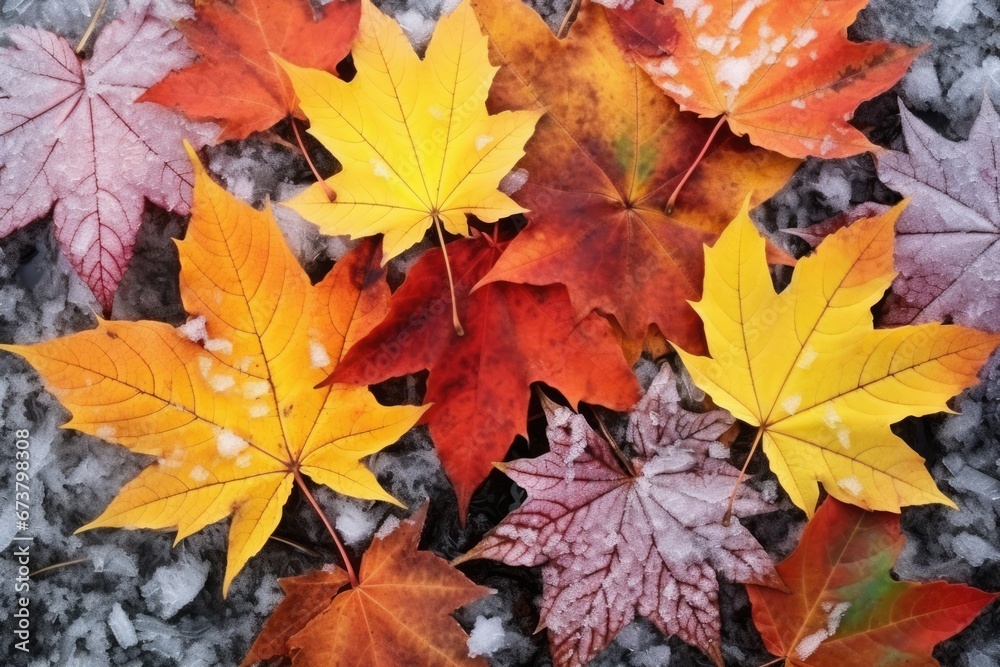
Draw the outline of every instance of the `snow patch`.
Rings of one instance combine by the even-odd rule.
[[[840,488],[855,496],[859,496],[863,491],[863,486],[857,477],[853,476],[851,476],[840,479],[837,483]]]
[[[204,344],[205,349],[212,352],[219,352],[227,355],[231,355],[233,350],[233,345],[231,341],[220,339],[207,339]]]
[[[148,608],[164,620],[168,620],[194,599],[204,586],[208,577],[210,566],[208,562],[194,557],[183,552],[176,563],[158,568],[148,582],[140,587]]]
[[[243,384],[243,394],[244,398],[251,400],[259,398],[267,393],[270,387],[269,383],[265,380],[249,380]]]
[[[388,165],[383,161],[377,158],[371,158],[369,161],[372,167],[373,174],[377,177],[387,179],[389,179],[392,173]]]
[[[835,634],[844,615],[851,606],[851,602],[842,602],[835,605],[831,602],[823,602],[821,608],[828,614],[826,626],[800,640],[796,648],[796,654],[800,660],[807,660],[819,647],[822,642]]]
[[[248,412],[251,417],[258,418],[266,416],[270,410],[269,406],[265,403],[259,402],[249,407]]]
[[[388,515],[375,534],[374,537],[378,539],[383,539],[397,529],[400,524],[399,518],[394,515]]]
[[[105,424],[100,426],[95,430],[94,435],[99,438],[113,444],[117,444],[116,435],[117,432],[115,427],[110,425]]]
[[[786,397],[782,402],[782,407],[790,416],[794,415],[802,403],[802,398],[801,394],[796,394]]]
[[[134,625],[122,607],[120,603],[116,602],[113,606],[108,618],[108,625],[117,643],[123,648],[128,649],[137,644],[138,640]]]
[[[726,36],[711,37],[704,35],[699,35],[696,39],[696,47],[713,55],[718,55],[724,46],[726,40]]]
[[[717,441],[712,441],[709,445],[709,457],[717,459],[725,460],[729,458],[730,452],[728,447],[722,443]]]
[[[213,390],[217,392],[223,392],[229,389],[235,385],[235,380],[231,375],[214,374],[209,379],[209,383]]]
[[[249,446],[249,443],[234,433],[228,430],[223,430],[217,435],[216,444],[219,454],[226,458],[235,458],[245,449]]]
[[[744,4],[739,7],[734,13],[729,23],[730,30],[740,30],[753,11],[764,4],[767,0],[747,0]]]
[[[566,467],[564,475],[565,481],[572,482],[575,477],[574,463],[584,452],[586,448],[586,438],[576,438],[571,446],[564,456],[563,461]]]
[[[177,333],[183,337],[193,342],[199,343],[206,340],[208,337],[206,325],[206,320],[204,316],[199,316],[192,319],[188,319],[184,324],[176,328]]]
[[[799,360],[796,364],[797,367],[803,369],[809,369],[818,357],[818,352],[811,344],[807,344],[803,349],[800,355]]]
[[[652,70],[651,75],[660,75],[672,77],[676,76],[679,72],[679,67],[672,57],[665,57],[658,60]]]
[[[808,44],[816,38],[818,34],[816,30],[811,28],[801,29],[803,28],[796,28],[793,32],[793,39],[791,44],[795,48],[802,48]]]
[[[682,11],[686,19],[690,19],[702,4],[702,0],[673,0],[673,7]]]
[[[309,344],[310,356],[310,363],[313,368],[323,368],[330,365],[331,361],[327,351],[322,344],[314,340],[310,340]]]
[[[528,171],[522,168],[518,168],[505,175],[501,180],[498,187],[500,191],[509,196],[521,189],[527,183],[528,177]]]
[[[476,618],[474,626],[467,641],[470,659],[480,656],[489,656],[503,647],[505,642],[505,632],[501,618],[497,617],[488,618],[481,615]]]

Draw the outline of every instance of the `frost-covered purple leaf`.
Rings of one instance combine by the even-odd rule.
[[[782,587],[769,556],[738,520],[722,525],[727,503],[739,471],[713,455],[727,450],[716,440],[734,423],[724,410],[698,414],[682,409],[673,372],[665,365],[631,414],[626,438],[634,449],[635,478],[624,471],[605,441],[591,429],[584,418],[566,408],[546,404],[551,452],[534,459],[522,459],[503,465],[503,471],[528,492],[528,499],[458,562],[485,557],[513,565],[542,566],[544,586],[540,621],[547,629],[556,665],[585,665],[640,613],[664,633],[676,635],[716,658],[720,655],[720,624],[717,573],[735,582]],[[733,517],[743,517],[775,510],[750,487],[741,485],[734,507]]]
[[[1000,117],[988,99],[984,99],[979,115],[966,142],[952,142],[940,136],[900,104],[900,109],[907,153],[888,151],[878,156],[878,175],[887,185],[910,199],[910,203],[897,222],[896,269],[900,272],[886,306],[882,322],[888,324],[919,323],[952,319],[956,323],[993,332],[1000,332],[1000,161]]]
[[[6,32],[12,45],[0,50],[0,237],[47,214],[53,206],[56,235],[64,253],[106,311],[110,311],[114,293],[129,262],[146,200],[179,213],[188,213],[193,179],[190,165],[182,146],[183,137],[201,147],[215,135],[215,126],[190,123],[177,113],[153,104],[132,102],[148,87],[168,73],[189,63],[194,56],[172,25],[143,11],[131,10],[106,26],[96,41],[92,59],[81,61],[64,37],[19,25]]]

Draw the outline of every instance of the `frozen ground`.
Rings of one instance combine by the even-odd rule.
[[[219,601],[225,551],[225,526],[215,525],[172,548],[172,535],[150,531],[102,530],[75,536],[72,531],[94,517],[143,465],[139,457],[89,437],[56,428],[68,417],[21,360],[0,352],[0,436],[9,454],[16,429],[31,429],[33,478],[32,485],[33,568],[87,559],[38,575],[31,591],[34,640],[30,656],[14,653],[7,635],[0,642],[0,664],[81,666],[236,665],[280,597],[275,578],[300,573],[331,557],[331,547],[315,517],[297,495],[290,500],[277,535],[234,582],[227,600]],[[906,421],[899,432],[928,459],[935,478],[963,509],[959,513],[935,506],[905,510],[902,522],[910,540],[896,571],[907,579],[946,578],[1000,591],[1000,540],[997,533],[1000,469],[1000,363],[992,363],[981,384],[960,401],[962,415]],[[857,122],[877,143],[900,148],[896,97],[951,139],[965,137],[984,91],[1000,104],[1000,4],[995,0],[873,0],[851,32],[856,39],[889,38],[913,44],[933,44],[896,90],[862,106]],[[91,327],[93,302],[57,250],[46,219],[0,241],[0,342],[33,342]],[[523,493],[497,472],[473,500],[468,530],[458,529],[454,501],[425,431],[417,430],[369,463],[389,490],[413,507],[429,496],[433,504],[423,545],[449,557],[460,553],[523,499]],[[463,609],[456,615],[471,633],[470,649],[499,665],[547,665],[549,657],[541,635],[533,635],[540,582],[536,572],[478,561],[462,567],[475,580],[500,592]],[[894,202],[897,197],[877,182],[870,157],[805,164],[790,184],[758,212],[759,222],[768,229],[806,226],[863,201]],[[114,305],[114,318],[154,318],[178,324],[185,318],[177,297],[177,256],[169,239],[183,234],[184,219],[151,209],[141,232],[137,252]],[[209,150],[209,165],[232,192],[253,203],[283,199],[310,175],[298,155],[268,141],[252,140]],[[603,666],[708,665],[703,656],[675,640],[666,640],[646,622],[635,622],[596,662]],[[2,24],[20,23],[56,30],[76,42],[98,0],[6,0],[0,13]],[[994,604],[965,632],[940,647],[935,654],[946,666],[1000,667],[1000,610]],[[747,597],[740,587],[723,583],[721,598],[727,663],[757,666],[770,660],[750,622]],[[384,506],[345,501],[320,491],[319,498],[350,547],[361,553],[377,529],[401,513]],[[791,509],[760,460],[755,483],[784,502],[785,510],[747,522],[763,544],[777,556],[790,551],[801,528],[802,515]],[[321,238],[290,215],[281,215],[288,240],[313,277],[319,277],[345,249],[341,240]],[[11,557],[13,456],[0,459],[0,581],[11,582],[16,569]],[[440,0],[390,0],[379,4],[395,13],[416,40],[429,35]],[[383,401],[417,401],[421,379],[379,387]],[[189,10],[181,0],[152,0],[155,10],[175,19]],[[0,594],[0,626],[9,629],[13,602],[9,587]],[[542,419],[531,421],[533,442],[542,442]],[[562,0],[542,0],[543,13],[552,15]],[[131,0],[109,0],[107,17],[115,13]],[[537,455],[523,440],[513,448],[517,455]],[[734,445],[734,459],[742,461],[748,443]],[[402,265],[395,266],[391,280],[401,281]],[[638,368],[649,381],[650,361]]]

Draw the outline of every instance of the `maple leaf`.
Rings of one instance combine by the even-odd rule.
[[[906,539],[901,535],[899,515],[881,512],[871,513],[827,498],[806,527],[796,551],[776,567],[779,574],[791,590],[786,591],[748,585],[754,621],[770,653],[784,657],[788,666],[829,667],[854,664],[900,667],[935,666],[939,664],[930,654],[935,645],[966,627],[984,607],[998,596],[968,586],[938,582],[923,584],[895,581],[890,574]]]
[[[362,560],[358,587],[343,589],[348,581],[347,573],[333,564],[321,570],[278,581],[287,595],[275,610],[242,664],[246,666],[274,656],[289,655],[295,667],[336,667],[357,666],[391,667],[411,664],[486,667],[485,658],[468,658],[467,635],[449,614],[457,608],[491,594],[492,590],[474,584],[439,556],[417,549],[427,510],[427,503],[386,537],[376,537]]]
[[[148,90],[140,99],[179,109],[191,118],[217,120],[222,128],[218,141],[245,139],[253,132],[266,130],[284,118],[297,112],[296,97],[287,78],[269,54],[273,53],[298,65],[332,72],[349,51],[358,28],[360,5],[356,0],[344,0],[327,4],[320,10],[318,18],[307,0],[236,0],[232,3],[216,2],[199,5],[196,19],[179,22],[178,27],[190,45],[202,55],[202,59],[181,71],[173,73]]]
[[[187,312],[198,316],[179,330],[158,322],[99,321],[96,329],[29,346],[1,346],[26,358],[73,417],[64,425],[158,459],[120,491],[106,510],[81,530],[103,527],[177,528],[177,541],[232,514],[225,589],[251,556],[257,553],[276,527],[293,482],[303,483],[302,474],[348,496],[396,503],[359,460],[394,442],[418,420],[424,408],[381,406],[365,388],[334,386],[318,391],[312,388],[329,374],[351,344],[372,329],[386,312],[388,289],[375,245],[365,244],[341,260],[324,280],[314,287],[285,244],[270,211],[259,212],[238,201],[211,180],[191,150],[196,176],[193,215],[184,241],[179,242],[181,295]]]
[[[607,322],[595,314],[577,322],[563,287],[538,287],[493,282],[472,292],[472,287],[491,269],[504,247],[482,237],[455,241],[448,246],[454,272],[457,304],[465,314],[466,334],[458,337],[449,318],[449,293],[440,249],[426,251],[410,271],[402,287],[391,297],[389,316],[350,351],[332,375],[333,382],[369,384],[429,368],[425,404],[433,404],[425,418],[445,471],[455,487],[463,522],[471,495],[492,469],[492,462],[502,460],[516,435],[526,435],[531,382],[544,382],[561,391],[574,406],[583,401],[626,410],[638,397],[638,387]]]
[[[720,409],[701,414],[682,409],[673,372],[665,365],[630,415],[626,438],[636,452],[631,462],[635,475],[625,472],[605,440],[593,431],[582,416],[548,401],[545,405],[550,452],[536,459],[521,459],[497,466],[528,492],[528,500],[496,526],[477,546],[454,562],[484,557],[519,566],[541,566],[544,582],[540,625],[548,628],[554,661],[559,666],[586,664],[640,613],[666,634],[674,634],[711,655],[721,664],[717,571],[732,581],[782,587],[767,553],[738,521],[723,525],[726,502],[740,473],[723,459],[713,458],[717,448],[729,453],[717,440],[733,423],[732,417]],[[735,516],[743,517],[775,510],[753,489],[740,485],[735,502]]]
[[[878,149],[848,122],[858,104],[889,89],[901,78],[921,49],[884,42],[851,42],[846,30],[869,0],[792,0],[788,2],[763,2],[759,0],[667,0],[663,6],[650,0],[637,0],[628,10],[617,10],[631,55],[681,108],[704,117],[721,117],[737,135],[747,135],[754,144],[789,156],[838,158]]]
[[[996,157],[1000,147],[1000,118],[988,98],[984,98],[979,115],[966,142],[952,142],[940,136],[900,105],[902,127],[908,153],[884,151],[877,162],[878,176],[890,187],[911,199],[912,203],[897,221],[895,259],[900,273],[883,313],[883,322],[892,324],[915,323],[951,319],[960,324],[1000,333],[1000,281],[1000,204],[1000,178]]]
[[[5,33],[13,45],[0,49],[0,191],[0,236],[6,235],[47,214],[52,208],[57,241],[75,271],[88,285],[107,314],[111,310],[114,294],[130,260],[146,199],[169,210],[186,215],[191,201],[192,173],[181,143],[183,136],[201,147],[215,134],[214,126],[190,124],[177,114],[154,105],[133,102],[141,91],[171,70],[186,65],[192,58],[177,32],[161,19],[132,10],[107,25],[97,39],[91,60],[81,61],[63,37],[40,30],[15,25]]]
[[[287,204],[327,234],[349,234],[354,237],[384,234],[385,262],[420,240],[432,224],[457,235],[468,235],[467,213],[489,223],[525,211],[496,187],[523,154],[523,146],[532,133],[540,111],[519,111],[488,115],[485,102],[496,69],[489,64],[486,41],[466,0],[439,21],[422,60],[416,55],[399,25],[366,0],[362,0],[360,31],[351,51],[358,74],[348,83],[327,73],[283,63],[311,125],[310,132],[343,164],[343,170],[325,181],[337,196],[331,203],[321,184],[315,184]]]
[[[770,465],[793,502],[811,516],[818,500],[818,481],[836,498],[868,509],[898,511],[901,505],[933,503],[954,504],[936,488],[920,457],[888,428],[904,418],[947,410],[946,400],[977,382],[976,374],[1000,338],[964,327],[933,324],[874,330],[871,309],[893,280],[893,225],[905,203],[880,216],[861,220],[827,237],[813,255],[798,261],[789,287],[775,294],[764,255],[764,243],[744,209],[710,249],[706,249],[705,297],[693,306],[704,322],[711,358],[678,351],[694,380],[720,406],[757,428]]]
[[[516,172],[525,183],[511,196],[528,210],[529,226],[517,237],[484,282],[499,280],[533,284],[565,283],[578,318],[596,309],[613,316],[628,338],[641,340],[652,323],[673,340],[695,347],[704,344],[700,324],[685,301],[699,296],[702,271],[701,245],[722,230],[749,190],[755,191],[755,202],[763,201],[783,185],[799,162],[762,151],[734,138],[716,144],[688,184],[672,215],[664,215],[664,203],[710,132],[712,125],[680,112],[641,70],[622,58],[611,28],[618,18],[593,2],[583,5],[568,40],[557,39],[536,12],[523,3],[500,0],[474,0],[473,6],[490,39],[492,60],[502,66],[491,91],[490,104],[496,108],[536,108],[546,110],[519,166],[528,173]]]

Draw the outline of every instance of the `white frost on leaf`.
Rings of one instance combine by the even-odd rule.
[[[638,476],[626,474],[607,442],[590,428],[585,418],[563,407],[546,407],[550,452],[535,459],[521,459],[505,464],[504,471],[528,493],[528,500],[492,530],[468,556],[491,558],[513,565],[542,566],[543,582],[542,621],[548,627],[555,660],[585,664],[613,639],[612,628],[623,628],[641,613],[665,634],[673,634],[704,649],[719,638],[718,575],[732,581],[779,585],[772,560],[738,519],[774,509],[756,490],[742,484],[737,494],[731,524],[722,525],[726,503],[740,472],[721,457],[729,453],[717,439],[734,424],[732,416],[721,410],[695,414],[682,408],[674,372],[665,364],[631,414],[623,448],[634,453],[631,463]]]
[[[322,344],[314,340],[310,340],[309,344],[310,360],[311,366],[314,368],[324,368],[330,366],[331,362],[330,358],[326,349]]]
[[[863,486],[857,477],[853,476],[849,476],[838,480],[837,483],[840,488],[855,496],[859,496],[863,491]]]
[[[155,104],[134,101],[149,86],[194,59],[182,36],[168,22],[132,8],[110,23],[97,35],[91,60],[81,61],[64,37],[19,25],[5,32],[11,44],[0,51],[0,134],[0,236],[5,236],[52,211],[56,236],[71,264],[107,311],[130,259],[146,201],[183,215],[189,211],[193,170],[183,150],[182,137],[201,147],[216,135],[215,126],[188,122],[180,114]]]
[[[234,433],[228,430],[223,430],[216,436],[216,442],[217,450],[222,457],[229,458],[236,458],[249,446],[248,442]]]
[[[193,342],[200,343],[206,340],[208,337],[206,326],[206,320],[204,316],[197,316],[199,317],[189,319],[175,330],[184,338]]]
[[[835,605],[831,602],[824,602],[821,606],[822,610],[828,614],[825,626],[818,629],[814,632],[800,640],[795,649],[796,656],[802,660],[808,659],[819,647],[821,643],[835,634],[844,615],[851,606],[851,602],[840,602]]]
[[[527,183],[528,177],[528,171],[522,168],[519,168],[512,171],[503,177],[498,185],[498,189],[505,194],[509,196],[521,189]]]

